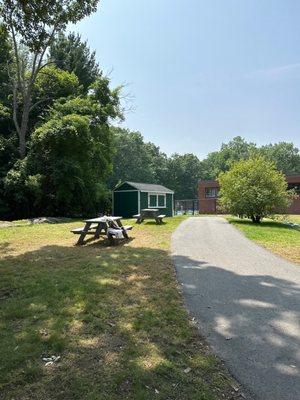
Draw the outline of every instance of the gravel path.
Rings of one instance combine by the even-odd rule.
[[[201,331],[217,353],[225,362],[232,374],[255,399],[268,400],[300,400],[300,267],[270,253],[246,238],[223,218],[217,217],[200,217],[187,219],[175,231],[172,238],[172,253],[179,281],[182,286],[186,305],[191,315],[196,318]]]

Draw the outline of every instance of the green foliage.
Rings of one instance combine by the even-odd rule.
[[[48,215],[79,215],[99,212],[99,208],[105,201],[106,192],[103,183],[109,172],[111,167],[110,142],[110,133],[108,127],[90,124],[89,117],[80,115],[72,114],[51,119],[35,131],[32,136],[31,146],[28,154],[27,175],[32,176],[40,175],[38,180],[42,195],[36,207]]]
[[[132,132],[128,130],[119,128],[110,128],[114,136],[114,146],[116,150],[113,160],[114,170],[113,168],[113,173],[110,179],[110,184],[113,188],[119,181],[124,181],[128,180],[132,181],[149,183],[153,183],[155,174],[150,151],[143,139],[143,136],[138,132]]]
[[[197,195],[197,184],[201,174],[201,167],[199,159],[194,154],[185,154],[183,155],[175,154],[168,158],[159,148],[150,142],[145,142],[141,133],[119,128],[111,128],[114,135],[114,143],[116,150],[113,160],[113,173],[109,184],[113,187],[120,181],[132,181],[150,183],[158,183],[166,186],[175,191],[175,195],[177,199],[194,199]]]
[[[220,150],[208,154],[208,155],[201,163],[201,179],[215,179],[221,171],[222,172],[227,171],[234,162],[256,156],[261,155],[270,160],[275,162],[277,169],[286,174],[295,173],[300,173],[300,156],[299,149],[295,147],[292,143],[283,142],[257,147],[255,143],[249,142],[239,136],[237,136],[227,143],[222,143]]]
[[[123,120],[124,118],[120,103],[120,94],[123,86],[119,86],[111,90],[109,86],[110,82],[108,77],[99,76],[96,80],[90,87],[90,95],[93,100],[97,101],[101,104],[102,108],[102,113],[105,119],[100,121],[103,123],[108,121],[108,119],[118,119]]]
[[[0,94],[0,103],[2,102],[3,104],[8,105],[8,95],[10,94],[11,90],[9,82],[9,67],[12,63],[12,49],[7,30],[4,24],[0,23],[0,88],[1,86]]]
[[[76,96],[79,92],[79,82],[77,77],[74,73],[70,73],[57,68],[53,66],[47,66],[39,72],[34,89],[34,93],[35,101],[47,101],[64,97],[72,96]]]
[[[86,93],[91,84],[100,76],[100,70],[95,58],[95,52],[91,52],[86,42],[83,42],[79,34],[71,33],[67,36],[62,33],[60,33],[57,38],[52,44],[50,50],[49,59],[59,68],[66,71],[74,73],[78,78],[79,82],[83,87]]]
[[[260,149],[260,153],[269,159],[275,162],[276,165],[279,170],[286,174],[295,173],[300,173],[300,156],[299,149],[292,143],[280,142],[275,144],[271,144],[264,146]]]
[[[36,104],[32,108],[30,123],[31,130],[33,130],[36,124],[41,121],[41,118],[45,117],[50,107],[54,101],[63,98],[67,98],[72,96],[76,96],[80,92],[80,88],[77,76],[73,73],[61,70],[53,66],[48,66],[43,68],[38,75],[33,91],[33,103]]]
[[[10,208],[7,212],[14,218],[20,218],[25,215],[30,216],[37,205],[38,199],[42,196],[40,183],[41,177],[40,175],[33,177],[27,174],[27,159],[17,160],[12,169],[9,170],[4,180],[4,192],[6,201]]]
[[[197,196],[197,189],[198,181],[201,175],[201,166],[200,161],[196,155],[190,153],[181,155],[177,154],[172,155],[168,160],[167,167],[168,165],[168,172],[167,176],[169,183],[168,185],[166,181],[166,186],[170,186],[171,189],[175,191],[175,195],[176,199],[195,199]]]
[[[275,214],[277,212],[284,212],[290,204],[293,193],[287,190],[287,184],[284,175],[276,169],[276,164],[260,156],[240,161],[234,164],[229,171],[219,175],[218,180],[221,186],[219,204],[227,212],[237,216],[251,218],[253,222],[260,222],[262,218]]]
[[[82,52],[83,57],[90,57],[87,63],[93,71],[87,71],[90,75],[89,90],[87,91],[81,76],[77,76],[79,69],[70,72],[50,64],[39,69],[31,93],[30,115],[26,137],[28,151],[27,158],[19,162],[18,139],[12,120],[12,99],[8,94],[0,104],[0,218],[21,218],[39,215],[71,215],[94,214],[108,207],[108,193],[106,182],[112,169],[111,159],[113,154],[112,137],[109,127],[110,120],[122,117],[119,98],[121,88],[111,89],[109,79],[102,76],[95,63],[93,70],[94,55],[90,54],[86,44],[80,45],[80,38],[76,36],[76,45]],[[24,72],[27,80],[29,82],[33,48],[24,47],[22,54],[26,67]],[[6,42],[0,42],[0,53],[5,59],[2,70],[9,60],[10,51],[8,36]],[[8,77],[0,72],[0,84],[3,88]],[[17,95],[18,108],[21,113],[23,97]],[[5,37],[6,30],[1,25],[0,36]]]
[[[208,154],[208,155],[201,163],[201,167],[202,171],[201,176],[202,179],[215,179],[221,171],[222,172],[227,171],[234,162],[244,159],[246,159],[256,154],[257,148],[255,144],[247,141],[239,136],[237,136],[227,143],[223,143],[220,150]]]
[[[4,0],[0,0],[0,12],[6,26],[10,29],[14,29],[20,36],[21,43],[28,47],[32,53],[41,52],[44,48],[46,42],[50,43],[53,36],[53,28],[57,31],[61,31],[65,29],[68,23],[75,23],[95,11],[99,0],[42,0],[36,1]]]

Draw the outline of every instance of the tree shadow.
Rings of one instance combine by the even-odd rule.
[[[1,260],[0,266],[1,280],[0,287],[5,288],[0,313],[0,396],[1,400],[14,398],[25,399],[47,399],[51,400],[98,399],[194,399],[211,400],[213,391],[222,384],[222,393],[228,393],[232,399],[238,398],[238,394],[231,396],[232,388],[228,382],[226,371],[212,356],[206,345],[200,342],[196,331],[189,327],[185,310],[180,307],[181,299],[173,274],[173,267],[167,252],[163,250],[125,246],[105,247],[104,240],[84,246],[47,246],[19,255],[8,255]],[[47,366],[43,357],[61,356],[59,361]],[[221,376],[225,383],[214,383]],[[192,367],[190,373],[183,372],[188,366]]]
[[[248,225],[253,227],[254,226],[262,229],[266,227],[270,228],[274,228],[278,229],[287,230],[295,229],[300,231],[300,228],[297,226],[292,226],[281,222],[273,221],[265,221],[265,220],[258,224],[254,224],[252,221],[244,219],[236,219],[235,221],[234,219],[234,224],[241,225]]]
[[[238,274],[219,266],[212,265],[204,261],[195,260],[185,256],[177,255],[174,257],[178,278],[181,283],[186,305],[192,316],[196,318],[200,328],[220,356],[226,361],[234,375],[238,377],[249,388],[255,389],[258,398],[267,399],[296,399],[300,395],[300,286],[292,281],[281,279],[268,275],[250,275]]]

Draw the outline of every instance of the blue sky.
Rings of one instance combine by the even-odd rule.
[[[134,110],[126,115],[126,121],[121,125],[141,132],[146,139],[160,146],[167,154],[193,152],[202,158],[209,152],[218,149],[222,143],[238,135],[261,144],[282,141],[291,141],[300,147],[300,0],[101,0],[97,13],[77,24],[76,29],[96,52],[98,61],[105,73],[110,73],[113,85],[127,84],[124,93],[130,93]]]

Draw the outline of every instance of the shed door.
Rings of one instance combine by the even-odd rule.
[[[127,218],[132,218],[133,216],[134,215],[138,213],[138,191],[131,191],[125,192],[127,191],[121,192],[115,191],[114,194],[114,215],[117,216],[121,216]]]

